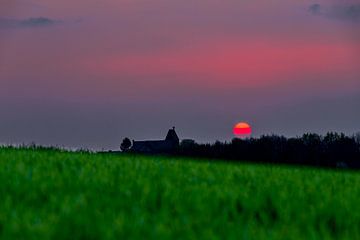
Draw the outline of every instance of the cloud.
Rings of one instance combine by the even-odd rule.
[[[308,7],[308,11],[313,15],[323,16],[328,18],[346,21],[360,22],[360,4],[335,5],[330,6],[328,5],[322,5],[315,3],[317,4],[312,4]]]
[[[308,9],[310,13],[314,14],[312,15],[317,15],[321,13],[321,5],[319,4],[314,4],[310,5]]]
[[[36,17],[38,18],[18,19],[14,19],[0,18],[0,29],[3,28],[23,28],[42,27],[46,27],[55,25],[61,23],[60,21],[55,20],[43,17]]]
[[[353,20],[359,21],[360,19],[360,4],[356,4],[358,5],[353,5],[340,9],[339,10],[337,13],[339,16],[340,17],[348,19]]]

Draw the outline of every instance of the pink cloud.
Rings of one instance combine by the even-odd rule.
[[[101,57],[84,61],[85,70],[98,75],[122,76],[141,76],[150,78],[163,75],[174,75],[188,77],[182,81],[196,81],[200,84],[214,84],[218,86],[229,83],[250,87],[263,86],[280,83],[301,75],[309,75],[313,74],[322,75],[329,73],[341,76],[351,73],[358,73],[356,64],[358,57],[354,54],[354,50],[351,45],[337,44],[316,44],[310,42],[298,44],[294,42],[290,43],[270,42],[257,42],[223,41],[221,42],[205,43],[201,46],[194,48],[161,51],[149,54],[136,54],[124,56],[118,55]]]

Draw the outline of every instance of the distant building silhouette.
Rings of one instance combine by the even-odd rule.
[[[173,127],[173,128],[169,130],[166,136],[165,140],[161,140],[139,141],[134,141],[130,150],[131,152],[140,153],[154,154],[161,153],[171,153],[175,151],[179,146],[179,139],[175,131],[175,127]]]

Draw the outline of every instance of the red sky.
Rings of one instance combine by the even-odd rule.
[[[347,13],[350,6],[360,6],[356,1],[317,1],[320,7],[316,11],[311,8],[315,1],[252,1],[214,0],[206,1],[124,0],[120,1],[110,0],[99,1],[91,0],[59,1],[31,0],[3,0],[0,17],[0,104],[5,116],[0,121],[0,143],[35,141],[40,143],[99,148],[115,148],[124,136],[138,139],[153,138],[162,138],[168,127],[177,126],[181,138],[193,138],[200,141],[229,140],[232,136],[232,127],[236,122],[245,121],[252,125],[255,136],[270,133],[294,135],[310,131],[322,133],[329,131],[343,131],[348,134],[359,131],[360,113],[360,67],[360,12]],[[48,19],[53,24],[35,26],[29,19],[40,17]]]

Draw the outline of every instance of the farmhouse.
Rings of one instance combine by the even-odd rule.
[[[171,128],[173,129],[169,129],[165,139],[163,140],[140,141],[134,141],[130,150],[131,152],[140,153],[154,154],[159,153],[170,153],[175,151],[179,146],[179,139],[175,131],[175,127]]]

